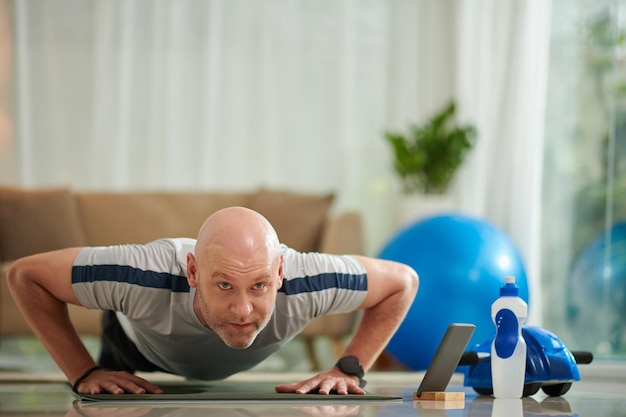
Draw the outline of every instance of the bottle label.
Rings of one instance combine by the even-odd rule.
[[[519,333],[518,319],[514,312],[509,309],[502,309],[497,312],[495,320],[497,331],[494,343],[495,352],[499,358],[508,358],[512,356],[518,343]]]

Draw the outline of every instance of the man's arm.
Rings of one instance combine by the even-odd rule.
[[[96,364],[80,339],[70,320],[67,307],[67,303],[81,305],[71,286],[71,273],[73,262],[80,248],[72,248],[26,257],[15,261],[9,269],[7,276],[10,292],[30,327],[70,382],[73,383]],[[90,374],[78,387],[80,392],[96,394],[105,392],[116,393],[130,392],[134,393],[161,392],[158,388],[144,380],[125,372],[114,372],[99,370]]]
[[[358,256],[366,269],[368,278],[368,287],[367,296],[359,308],[363,310],[360,321],[345,351],[344,356],[352,355],[357,357],[366,371],[372,366],[402,322],[412,303],[417,292],[419,283],[417,274],[411,267],[397,262]],[[352,393],[359,394],[366,393],[359,386],[359,381],[357,377],[345,374],[335,367],[328,371],[302,382],[277,386],[276,391],[281,392],[287,392],[306,393],[318,390],[320,394],[328,394],[333,391],[342,394]]]

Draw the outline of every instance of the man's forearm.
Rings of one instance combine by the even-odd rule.
[[[66,304],[59,300],[29,277],[27,272],[12,270],[9,275],[9,286],[14,299],[28,324],[71,383],[95,363],[77,334],[70,320]]]
[[[343,355],[354,355],[359,359],[365,371],[371,368],[386,346],[402,322],[412,303],[417,289],[416,283],[414,288],[409,288],[403,291],[399,291],[386,298],[378,304],[368,309],[363,311],[360,321]]]
[[[74,383],[86,370],[94,366],[95,362],[75,330],[69,318],[66,308],[59,320],[54,320],[52,324],[46,326],[45,329],[33,329],[35,333],[49,353],[52,358],[65,375],[70,383]]]

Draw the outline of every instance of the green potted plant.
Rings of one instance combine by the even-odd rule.
[[[446,193],[457,169],[461,166],[468,152],[472,148],[476,134],[476,129],[470,125],[458,126],[454,121],[456,105],[453,99],[441,110],[420,126],[411,126],[408,133],[386,132],[385,137],[392,147],[394,152],[394,168],[402,183],[402,191],[404,195],[421,194],[436,194],[440,195]]]

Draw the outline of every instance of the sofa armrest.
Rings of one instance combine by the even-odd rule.
[[[339,254],[363,254],[363,238],[361,218],[360,214],[356,212],[345,212],[336,216],[327,218],[322,233],[319,250],[324,253]]]
[[[11,261],[5,261],[0,264],[0,336],[20,336],[33,335],[33,333],[16,304],[9,290],[7,282],[7,274]],[[68,309],[72,323],[80,335],[96,335],[101,333],[101,325],[100,321],[101,313],[99,310],[89,310],[83,307],[69,304]]]

